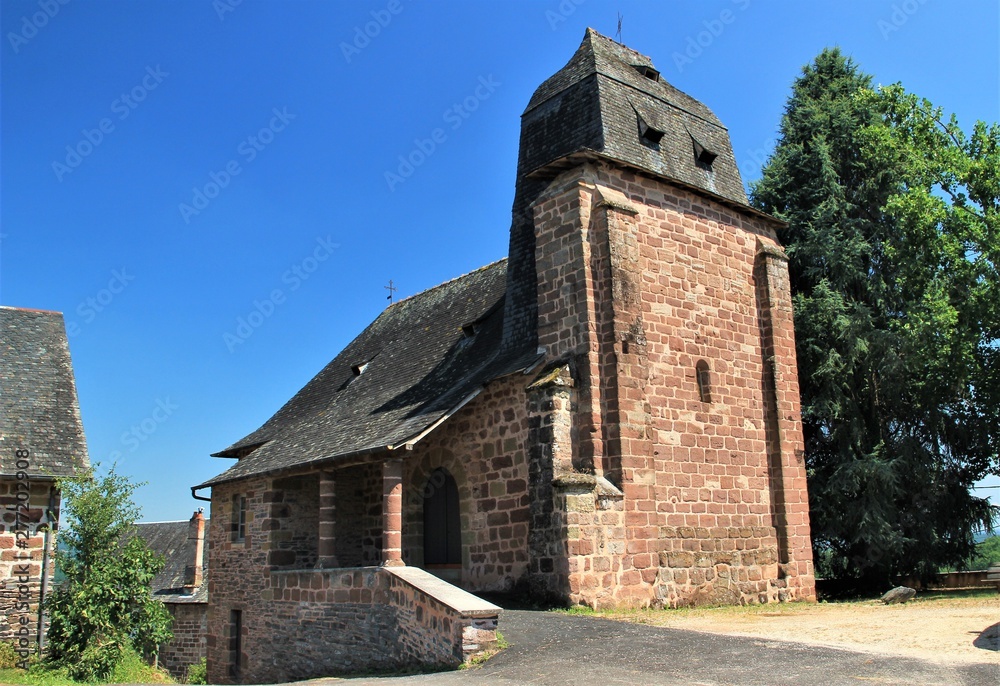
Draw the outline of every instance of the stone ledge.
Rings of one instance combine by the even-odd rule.
[[[757,254],[776,258],[785,262],[790,261],[787,255],[781,247],[775,244],[758,239],[757,244]]]
[[[502,612],[502,608],[486,601],[464,590],[450,584],[417,567],[405,566],[401,567],[383,567],[383,571],[395,576],[449,607],[464,617],[486,617],[497,616]]]
[[[592,491],[603,497],[623,497],[622,491],[604,477],[591,474],[573,472],[560,475],[553,479],[553,485],[557,488],[569,491]]]

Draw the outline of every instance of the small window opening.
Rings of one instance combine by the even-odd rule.
[[[635,65],[636,70],[642,75],[649,79],[653,81],[658,81],[660,74],[657,70],[650,66],[642,65]]]
[[[246,538],[247,516],[247,498],[244,496],[234,496],[232,526],[233,542],[243,542]]]
[[[229,663],[229,675],[233,677],[239,677],[241,670],[242,638],[242,610],[230,610],[229,645],[230,658]]]
[[[706,360],[699,360],[696,365],[696,376],[700,400],[704,403],[711,403],[711,376],[709,366]]]
[[[640,116],[639,119],[639,129],[642,139],[654,145],[658,145],[664,134],[664,131],[657,129],[650,125]]]
[[[352,371],[355,376],[359,376],[365,371],[369,364],[368,362],[352,366]]]
[[[478,332],[479,326],[475,323],[470,323],[462,326],[462,330],[464,337],[468,339],[474,337]]]
[[[696,140],[693,140],[696,165],[708,171],[712,171],[712,165],[717,156],[717,154],[707,149]]]

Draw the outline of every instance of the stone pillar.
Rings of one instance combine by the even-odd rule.
[[[330,568],[339,566],[336,556],[335,531],[335,481],[333,472],[320,472],[319,493],[318,536],[318,551],[317,568]]]
[[[402,502],[402,458],[391,458],[383,461],[383,529],[382,566],[403,566],[401,550]]]
[[[804,458],[792,306],[786,255],[777,246],[758,239],[758,252],[755,270],[759,305],[761,309],[762,349],[765,359],[765,381],[771,398],[765,398],[771,410],[767,427],[775,524],[778,531],[779,559],[785,575],[796,578],[800,600],[814,597],[813,565],[810,537],[807,488]]]

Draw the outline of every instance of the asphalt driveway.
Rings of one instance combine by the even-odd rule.
[[[731,684],[773,686],[781,685],[898,684],[985,686],[1000,686],[1000,666],[993,664],[971,665],[943,665],[917,659],[883,656],[751,638],[725,636],[618,622],[599,618],[528,611],[504,611],[500,629],[512,646],[478,669],[403,677],[350,679],[345,681],[313,680],[309,686],[338,683],[347,686],[408,686],[412,684],[433,684],[477,686],[592,684],[603,686],[622,684],[639,685],[681,684],[712,685]]]

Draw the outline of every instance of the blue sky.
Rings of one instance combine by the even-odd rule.
[[[230,461],[208,457],[259,426],[384,308],[390,278],[404,297],[506,256],[521,112],[535,87],[569,60],[588,26],[612,36],[621,11],[624,43],[652,57],[666,80],[709,105],[728,127],[745,182],[756,178],[771,148],[791,81],[824,46],[838,45],[881,83],[897,82],[955,113],[967,129],[975,119],[998,120],[998,3],[927,0],[796,2],[745,0],[658,2],[571,0],[540,2],[266,2],[259,0],[3,0],[0,64],[0,303],[65,312],[90,456],[148,484],[137,493],[146,520],[185,519],[197,505],[188,488],[225,469]]]

